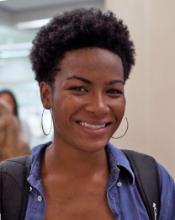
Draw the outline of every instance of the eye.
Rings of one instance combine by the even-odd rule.
[[[118,96],[123,95],[123,91],[119,89],[113,88],[109,89],[108,88],[107,93],[108,95],[114,97],[120,97]]]
[[[81,86],[73,86],[68,89],[78,94],[83,94],[88,92],[88,91],[85,87]]]

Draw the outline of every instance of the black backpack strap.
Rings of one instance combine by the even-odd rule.
[[[22,220],[24,219],[27,202],[28,197],[29,187],[27,182],[27,178],[30,168],[29,156],[22,156],[24,157],[15,158],[4,161],[0,163],[0,202],[1,218],[4,220]]]
[[[141,196],[147,211],[150,220],[154,220],[158,219],[158,217],[160,206],[160,188],[159,177],[158,173],[157,164],[154,158],[150,156],[144,154],[129,150],[122,150],[125,154],[128,160],[135,175],[137,187]]]

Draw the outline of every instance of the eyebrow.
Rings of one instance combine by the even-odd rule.
[[[106,84],[112,85],[116,83],[120,83],[124,85],[125,84],[124,80],[113,80],[109,82]]]
[[[68,77],[67,80],[70,80],[75,79],[79,80],[88,84],[92,84],[93,82],[86,78],[74,75],[75,76]],[[124,84],[124,81],[122,80],[112,80],[108,82],[105,84],[112,85],[116,83],[119,83]]]
[[[74,75],[75,76],[68,77],[67,80],[76,79],[84,82],[88,84],[92,84],[92,81],[89,80],[83,77],[78,76]]]

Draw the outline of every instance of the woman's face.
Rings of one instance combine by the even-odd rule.
[[[74,50],[66,53],[60,65],[61,69],[55,77],[54,87],[52,90],[46,83],[41,83],[41,94],[44,106],[51,109],[54,125],[54,138],[55,142],[62,146],[64,145],[88,152],[95,151],[103,149],[119,125],[124,114],[125,106],[124,85],[123,66],[120,57],[107,50],[98,48],[85,48],[83,49]]]

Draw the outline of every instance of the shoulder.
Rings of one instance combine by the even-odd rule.
[[[22,170],[20,169],[25,169],[25,167],[29,166],[30,160],[30,156],[19,156],[21,157],[17,157],[5,160],[0,162],[0,171],[7,174],[8,173],[14,174],[14,171],[16,174],[16,171],[19,172]]]
[[[160,215],[160,219],[174,219],[175,213],[175,184],[173,179],[171,176],[163,166],[158,163],[158,169],[160,180],[161,199],[161,206]]]
[[[163,191],[165,185],[169,185],[170,184],[174,186],[174,181],[173,179],[166,169],[167,168],[162,167],[164,166],[162,165],[158,163],[157,162],[159,175],[160,177],[160,181],[161,185],[160,186]]]
[[[27,178],[30,168],[30,156],[21,156],[23,157],[19,157],[6,160],[1,162],[0,165],[0,181],[3,191],[3,192],[7,192],[10,188],[11,187],[15,187],[19,189],[23,189],[22,188],[25,183],[25,179]]]

